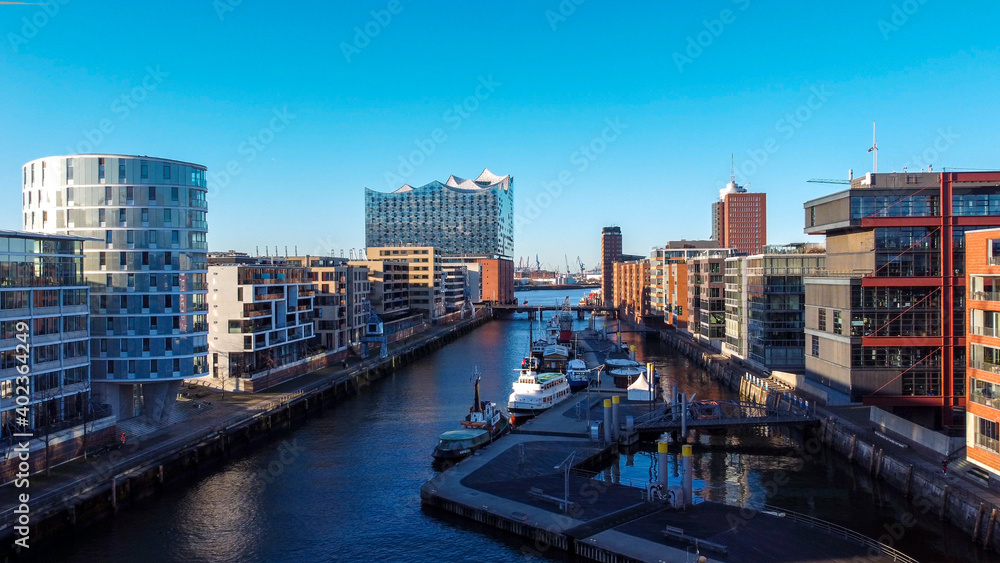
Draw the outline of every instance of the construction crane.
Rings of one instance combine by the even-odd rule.
[[[581,275],[585,273],[585,268],[584,264],[581,259],[578,255],[577,260],[577,261],[579,265]]]
[[[536,257],[535,261],[536,265],[536,271],[541,271],[541,267],[538,255],[536,252]]]
[[[826,179],[819,179],[815,178],[813,179],[807,180],[807,183],[815,183],[836,184],[850,185],[850,180]]]
[[[564,257],[566,265],[567,271],[567,275],[571,275],[572,274],[569,263],[568,259],[568,255],[564,254]]]

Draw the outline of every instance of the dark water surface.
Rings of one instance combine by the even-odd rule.
[[[430,455],[440,433],[455,428],[472,402],[471,372],[477,365],[482,374],[482,398],[504,404],[528,340],[528,326],[522,314],[514,320],[493,322],[373,384],[360,396],[345,400],[288,434],[282,435],[251,453],[216,467],[213,471],[123,510],[112,520],[91,527],[44,553],[44,560],[101,561],[452,561],[487,562],[538,559],[522,551],[523,540],[420,509],[419,486],[434,476]],[[700,498],[732,503],[771,504],[826,519],[878,538],[888,527],[901,537],[892,540],[897,547],[923,561],[990,561],[989,556],[971,547],[968,538],[933,516],[919,517],[913,527],[895,526],[906,512],[919,512],[895,491],[871,481],[864,472],[839,457],[821,452],[802,462],[799,437],[772,432],[732,436],[703,436],[695,455],[695,487]],[[702,371],[657,341],[627,333],[624,338],[637,345],[639,358],[657,363],[666,383],[703,398],[729,398],[734,395],[708,380]],[[653,454],[640,453],[621,457],[613,478],[638,484],[648,480]],[[519,299],[535,303],[554,303],[567,295],[575,305],[584,291],[518,292]],[[276,476],[265,479],[269,466]],[[612,478],[610,470],[600,478]]]

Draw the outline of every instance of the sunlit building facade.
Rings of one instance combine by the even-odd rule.
[[[207,234],[206,167],[196,164],[158,158],[107,154],[46,157],[24,164],[22,172],[23,223],[26,231],[85,237],[83,275],[90,286],[91,364],[94,398],[111,405],[119,419],[143,414],[156,422],[167,420],[183,379],[207,374],[206,274]]]

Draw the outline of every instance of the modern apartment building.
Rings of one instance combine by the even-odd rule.
[[[342,351],[359,342],[364,334],[367,320],[364,304],[372,299],[372,274],[364,263],[334,257],[298,256],[285,259],[286,264],[305,268],[314,290],[313,311],[314,332],[320,345],[328,352]],[[397,262],[389,265],[389,287],[393,290],[389,297],[391,306],[396,306],[400,297],[396,283],[405,285],[406,265]],[[378,261],[361,261],[376,264],[381,268],[377,277],[381,280],[385,279],[384,264]],[[403,268],[403,280],[396,280],[392,269]],[[378,303],[384,307],[385,301],[380,298]],[[380,281],[382,289],[387,285],[384,281]]]
[[[471,303],[471,288],[468,287],[470,283],[468,266],[462,264],[448,263],[446,259],[442,265],[443,299],[446,312],[450,313],[461,310],[466,305],[466,292],[468,288]]]
[[[689,305],[687,263],[683,261],[669,261],[664,267],[666,278],[664,322],[681,330],[688,330],[688,309]]]
[[[742,254],[754,254],[762,252],[767,243],[766,232],[766,193],[750,193],[732,179],[719,193],[719,200],[712,203],[712,238],[719,242],[719,246],[733,249]]]
[[[84,414],[90,412],[90,375],[89,290],[83,275],[84,238],[0,230],[0,438],[8,440],[17,432],[34,432],[36,436],[82,423]],[[27,418],[18,416],[15,410],[18,406],[27,406],[31,412]],[[27,396],[28,403],[15,400],[22,394]]]
[[[743,320],[746,332],[737,336],[745,339],[745,358],[761,368],[803,374],[805,367],[805,294],[804,277],[814,275],[825,268],[825,256],[821,254],[801,254],[798,247],[772,247],[765,248],[765,253],[731,259],[743,262],[741,301]],[[727,343],[730,339],[729,329],[731,325],[727,315]],[[729,296],[727,283],[727,301]]]
[[[726,253],[713,253],[696,257],[689,260],[687,269],[688,279],[688,329],[696,338],[721,350],[721,343],[725,338],[726,323],[724,270]]]
[[[966,331],[967,352],[966,443],[966,456],[968,460],[996,474],[1000,474],[1000,229],[967,231],[965,236],[968,325]]]
[[[605,306],[610,306],[613,304],[614,292],[614,263],[622,261],[622,236],[620,227],[614,226],[602,228],[602,261],[601,265],[602,271],[602,296]]]
[[[206,167],[196,164],[152,157],[100,154],[47,157],[24,164],[22,172],[23,225],[28,231],[84,237],[84,276],[91,289],[90,304],[93,397],[99,402],[111,404],[119,419],[143,414],[154,421],[164,421],[170,413],[183,379],[204,375],[207,371],[206,272],[207,234]]]
[[[726,354],[743,359],[747,358],[748,325],[746,316],[747,312],[746,261],[743,256],[732,256],[725,259],[724,268],[725,323],[725,339],[722,344],[722,349]]]
[[[666,316],[666,311],[668,299],[666,294],[669,275],[667,265],[671,262],[682,261],[694,256],[703,254],[706,249],[718,249],[718,242],[713,240],[682,240],[668,242],[665,246],[652,248],[650,255],[650,297],[651,315]]]
[[[406,316],[410,313],[409,306],[409,265],[406,261],[398,260],[353,260],[348,262],[349,265],[366,268],[368,272],[369,289],[368,298],[377,315],[386,323]]]
[[[403,261],[409,264],[408,281],[410,311],[422,314],[431,319],[435,319],[445,314],[444,291],[444,277],[442,255],[436,248],[428,246],[398,246],[394,247],[368,247],[365,255],[371,260]]]
[[[251,379],[260,374],[278,370],[309,355],[308,341],[314,337],[313,316],[315,291],[307,269],[286,264],[280,259],[255,259],[251,258],[232,260],[228,257],[212,257],[208,264],[209,294],[209,344],[211,376],[224,382],[232,379]]]
[[[644,259],[636,261],[615,263],[613,267],[614,277],[614,289],[613,306],[619,309],[625,318],[637,323],[643,322],[650,314],[650,259]]]
[[[806,279],[806,376],[852,399],[882,407],[928,426],[952,425],[954,409],[965,405],[966,389],[965,231],[1000,226],[1000,172],[906,172],[873,174],[851,180],[850,189],[805,202],[805,233],[826,236],[826,273]]]

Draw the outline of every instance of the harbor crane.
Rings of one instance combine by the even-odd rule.
[[[567,271],[566,269],[567,275],[571,275],[572,273],[568,259],[568,255],[564,254],[564,257],[566,265]]]
[[[583,275],[585,271],[585,267],[584,264],[581,259],[579,255],[577,258],[578,265],[579,263],[580,274]]]

